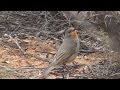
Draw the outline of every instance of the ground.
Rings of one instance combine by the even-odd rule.
[[[34,57],[28,56],[23,54],[19,49],[15,43],[9,40],[6,42],[1,41],[0,48],[0,68],[1,66],[0,74],[0,78],[8,79],[6,78],[15,79],[27,78],[32,79],[39,78],[43,70],[43,69],[47,67],[49,63],[47,62],[45,62],[39,59],[37,59]],[[72,72],[70,72],[72,76],[66,77],[69,78],[76,78],[81,75],[83,75],[89,73],[90,73],[91,70],[89,68],[90,66],[98,64],[107,60],[117,60],[115,59],[111,59],[114,58],[116,54],[113,52],[107,52],[107,55],[106,52],[95,52],[97,53],[93,53],[85,56],[83,55],[81,55],[77,56],[75,60],[73,61],[77,64],[71,66],[73,66],[73,69],[69,70]],[[26,51],[27,52],[33,54],[39,55],[41,58],[46,59],[52,59],[54,55],[57,51],[58,49],[55,44],[54,41],[50,40],[41,41],[41,40],[31,36],[32,37],[28,36],[30,37],[26,37],[26,39],[21,40],[21,44]],[[57,72],[53,72],[54,70],[52,71],[53,73],[52,74],[50,73],[49,79],[52,78],[58,78],[63,77],[62,74],[64,72],[59,72],[58,71],[62,70],[58,68],[58,70],[56,67],[57,71]],[[40,53],[42,52],[46,52],[53,53],[53,55],[45,53]],[[89,78],[91,78],[90,75]]]
[[[70,22],[66,18],[62,11],[8,11],[1,11],[0,14],[0,78],[3,79],[39,79],[42,73],[52,59],[59,48],[62,42],[62,40],[64,36],[64,31],[68,28],[70,27]],[[103,78],[105,79],[112,78],[110,79],[117,78],[117,80],[120,76],[120,69],[119,64],[120,66],[119,58],[119,54],[111,49],[109,46],[110,40],[107,34],[107,33],[104,32],[103,28],[96,27],[98,28],[93,27],[93,25],[88,23],[83,20],[84,21],[80,21],[80,28],[79,32],[80,46],[81,44],[80,51],[81,49],[90,50],[96,50],[96,52],[90,53],[86,53],[80,52],[79,54],[73,62],[63,67],[64,66],[57,67],[53,70],[50,73],[47,78],[50,79],[60,78],[71,79],[99,79]],[[83,16],[85,15],[80,14]]]

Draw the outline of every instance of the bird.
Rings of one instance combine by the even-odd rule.
[[[61,65],[62,64],[66,64],[71,62],[76,58],[79,51],[79,40],[77,30],[76,31],[74,27],[71,27],[69,28],[65,31],[65,35],[62,43],[60,47],[55,55],[52,60],[52,61],[44,71],[42,75],[41,76],[42,78],[46,78],[47,76],[51,71],[52,70],[57,66]]]

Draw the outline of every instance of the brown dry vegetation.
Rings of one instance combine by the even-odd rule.
[[[24,11],[19,12],[11,11],[1,11],[0,14],[0,21],[1,19],[0,26],[0,78],[7,79],[23,79],[21,78],[35,79],[40,77],[43,70],[43,69],[47,67],[49,63],[47,62],[46,61],[51,61],[53,57],[61,44],[62,39],[64,35],[64,30],[69,27],[69,21],[66,21],[66,19],[62,11],[60,12],[50,12],[42,11],[38,12],[32,11]],[[109,44],[110,40],[110,39],[106,33],[102,31],[103,27],[100,31],[97,31],[95,27],[89,26],[83,24],[85,23],[80,23],[81,30],[80,31],[79,36],[81,43],[82,41],[80,49],[93,50],[97,50],[97,52],[91,53],[80,53],[74,61],[73,60],[74,63],[69,64],[63,69],[62,67],[54,69],[49,75],[47,78],[52,79],[57,78],[78,79],[82,79],[84,78],[91,79],[106,78],[104,79],[111,78],[119,78],[119,73],[120,71],[118,53],[112,50],[111,49]],[[16,44],[12,39],[17,39],[17,42],[24,51],[33,55],[37,55],[41,58],[39,59],[33,56],[25,55]],[[10,35],[12,38],[5,36],[5,34]],[[85,29],[88,28],[89,30]],[[47,60],[43,61],[45,59]]]

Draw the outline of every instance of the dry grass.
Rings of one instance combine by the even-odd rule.
[[[19,78],[17,77],[20,76],[24,76],[26,78],[37,78],[41,75],[42,69],[47,67],[48,65],[48,63],[41,60],[37,59],[33,57],[23,55],[23,54],[20,50],[5,44],[4,42],[1,42],[0,51],[0,65],[8,68],[10,70],[7,70],[1,71],[1,73],[0,77],[3,78]],[[28,47],[26,47],[26,52],[33,54],[39,54],[39,56],[45,59],[46,58],[52,59],[53,57],[54,56],[50,54],[48,55],[45,53],[40,53],[44,51],[47,52],[56,53],[57,49],[55,44],[50,40],[42,41],[42,42],[37,39],[34,37],[29,37],[27,38],[20,43],[27,42],[28,46],[27,44]],[[100,64],[98,63],[103,62],[107,60],[117,60],[112,58],[114,58],[116,54],[113,52],[95,52],[97,53],[90,54],[86,56],[81,56],[81,55],[76,58],[75,61],[76,62],[80,65],[84,65],[83,67],[79,67],[79,68],[75,69],[79,71],[78,77],[81,74],[88,72],[89,72],[89,68],[85,66],[90,66]],[[57,76],[56,76],[49,74],[51,75],[47,78],[54,78],[59,76],[60,78],[61,74]],[[30,73],[34,73],[35,74],[30,74]],[[74,68],[72,72],[75,70]],[[75,73],[74,73],[74,74],[78,75]],[[8,43],[10,43],[9,41]],[[17,75],[18,73],[18,76]],[[22,77],[19,77],[20,78]]]

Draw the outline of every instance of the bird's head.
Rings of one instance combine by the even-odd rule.
[[[76,31],[74,27],[70,27],[70,28],[66,30],[65,34],[65,38],[70,38],[68,39],[77,40],[78,39],[78,35],[77,30]]]

